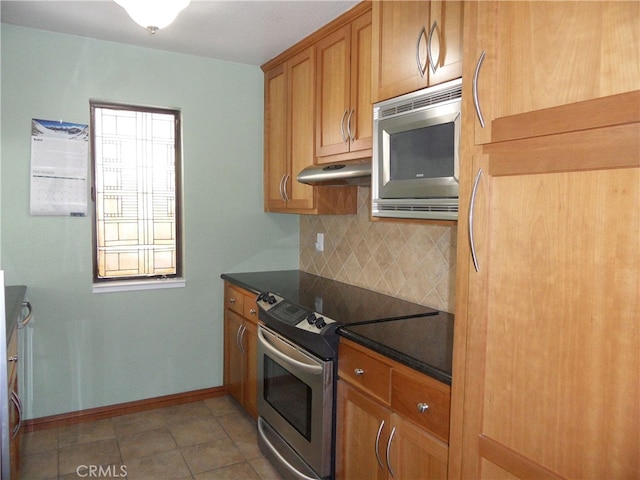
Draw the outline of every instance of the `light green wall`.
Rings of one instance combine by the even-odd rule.
[[[26,394],[28,419],[221,385],[222,381],[222,272],[298,268],[299,239],[298,215],[264,214],[262,197],[263,94],[262,71],[257,67],[147,49],[2,24],[1,52],[2,72],[1,242],[2,264],[9,284],[27,284],[28,296],[34,307],[33,388]],[[183,117],[185,253],[186,288],[124,293],[91,294],[91,217],[78,218],[30,216],[29,207],[30,124],[32,118],[55,119],[88,124],[90,98],[112,101],[181,108]]]

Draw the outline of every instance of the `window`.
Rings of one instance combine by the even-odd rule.
[[[165,280],[182,277],[181,204],[181,142],[180,112],[176,110],[103,103],[91,101],[91,147],[93,174],[92,198],[94,202],[93,241],[94,284],[117,281]]]

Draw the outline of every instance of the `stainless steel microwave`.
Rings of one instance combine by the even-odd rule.
[[[374,104],[373,155],[372,168],[372,215],[378,217],[450,220],[457,220],[458,212],[460,130],[461,126],[461,102],[462,80],[457,79],[439,85]]]

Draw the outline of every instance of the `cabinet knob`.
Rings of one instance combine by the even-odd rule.
[[[229,301],[231,304],[235,304],[236,303],[236,299],[234,298],[230,298]]]
[[[355,370],[354,368],[354,374],[357,376],[362,376],[365,372],[364,370],[360,368],[356,368]]]
[[[253,309],[250,309],[249,313],[252,315],[256,315],[257,311],[258,310],[251,308]]]
[[[12,355],[14,356],[9,356],[8,359],[9,362],[17,362],[18,360],[18,356],[16,355]]]
[[[417,409],[419,413],[424,413],[429,409],[429,405],[426,403],[421,402],[417,404]]]

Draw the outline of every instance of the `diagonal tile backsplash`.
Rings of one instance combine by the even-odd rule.
[[[456,226],[448,226],[414,223],[370,221],[370,187],[358,187],[358,215],[300,216],[300,269],[318,275],[369,289],[441,310],[453,313],[455,285],[455,258],[457,230]],[[324,233],[324,251],[318,252],[315,247],[317,233]]]

